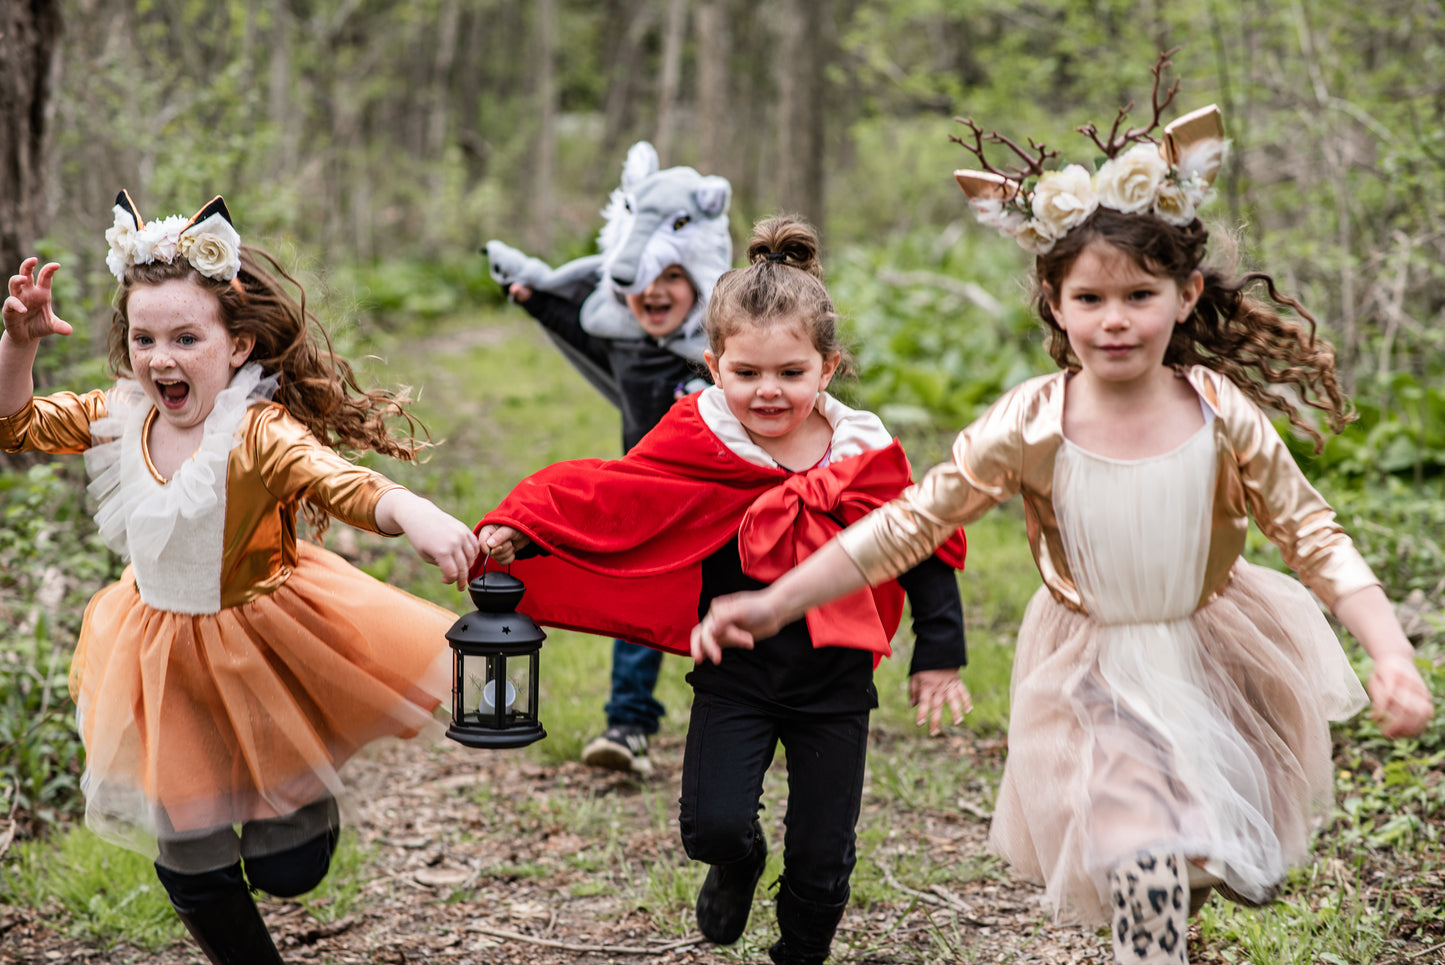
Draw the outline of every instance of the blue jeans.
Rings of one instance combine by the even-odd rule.
[[[666,709],[653,695],[663,656],[661,651],[618,639],[613,641],[610,699],[605,706],[608,726],[627,726],[639,728],[644,734],[656,734],[660,720]]]

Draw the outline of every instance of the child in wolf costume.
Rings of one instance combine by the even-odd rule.
[[[612,192],[598,241],[599,252],[554,268],[499,241],[491,240],[485,246],[491,276],[538,321],[566,359],[621,412],[623,450],[631,450],[658,422],[678,398],[707,386],[702,321],[715,282],[730,266],[732,250],[728,219],[731,186],[725,178],[702,175],[688,166],[661,169],[655,148],[644,140],[629,149],[619,188]],[[649,735],[656,733],[664,708],[652,695],[662,658],[659,651],[615,640],[606,730],[583,750],[584,763],[647,775],[652,768],[646,755]]]

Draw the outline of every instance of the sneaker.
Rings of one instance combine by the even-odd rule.
[[[759,830],[755,830],[754,844],[748,856],[730,865],[711,865],[697,900],[696,917],[702,935],[713,943],[727,945],[736,942],[744,932],[749,918],[757,884],[766,865],[767,849],[766,842]]]
[[[586,745],[581,756],[582,762],[591,766],[644,776],[652,774],[652,766],[648,755],[648,737],[640,728],[627,725],[612,725]]]

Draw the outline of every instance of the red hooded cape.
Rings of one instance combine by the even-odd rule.
[[[735,454],[705,425],[694,395],[678,402],[648,435],[620,460],[583,459],[556,463],[523,480],[501,504],[477,525],[502,524],[518,530],[549,555],[518,559],[510,569],[527,587],[520,609],[541,624],[625,639],[686,656],[701,591],[701,561],[738,535],[744,574],[771,583],[850,524],[901,493],[911,481],[911,470],[899,442],[801,473],[756,465]],[[902,613],[903,592],[895,580],[854,593],[809,612],[806,618],[813,645],[865,648],[886,657]],[[961,570],[967,545],[960,529],[937,555]]]

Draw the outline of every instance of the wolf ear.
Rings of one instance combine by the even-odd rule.
[[[144,229],[144,221],[140,216],[137,209],[127,191],[123,188],[118,194],[115,201],[115,205],[123,209],[133,220],[137,231]]]
[[[628,191],[646,178],[658,171],[660,167],[658,154],[653,146],[647,141],[639,141],[629,149],[623,168],[621,186]]]
[[[713,219],[726,212],[730,200],[731,190],[730,181],[719,176],[705,176],[691,193],[692,199],[702,213]]]

